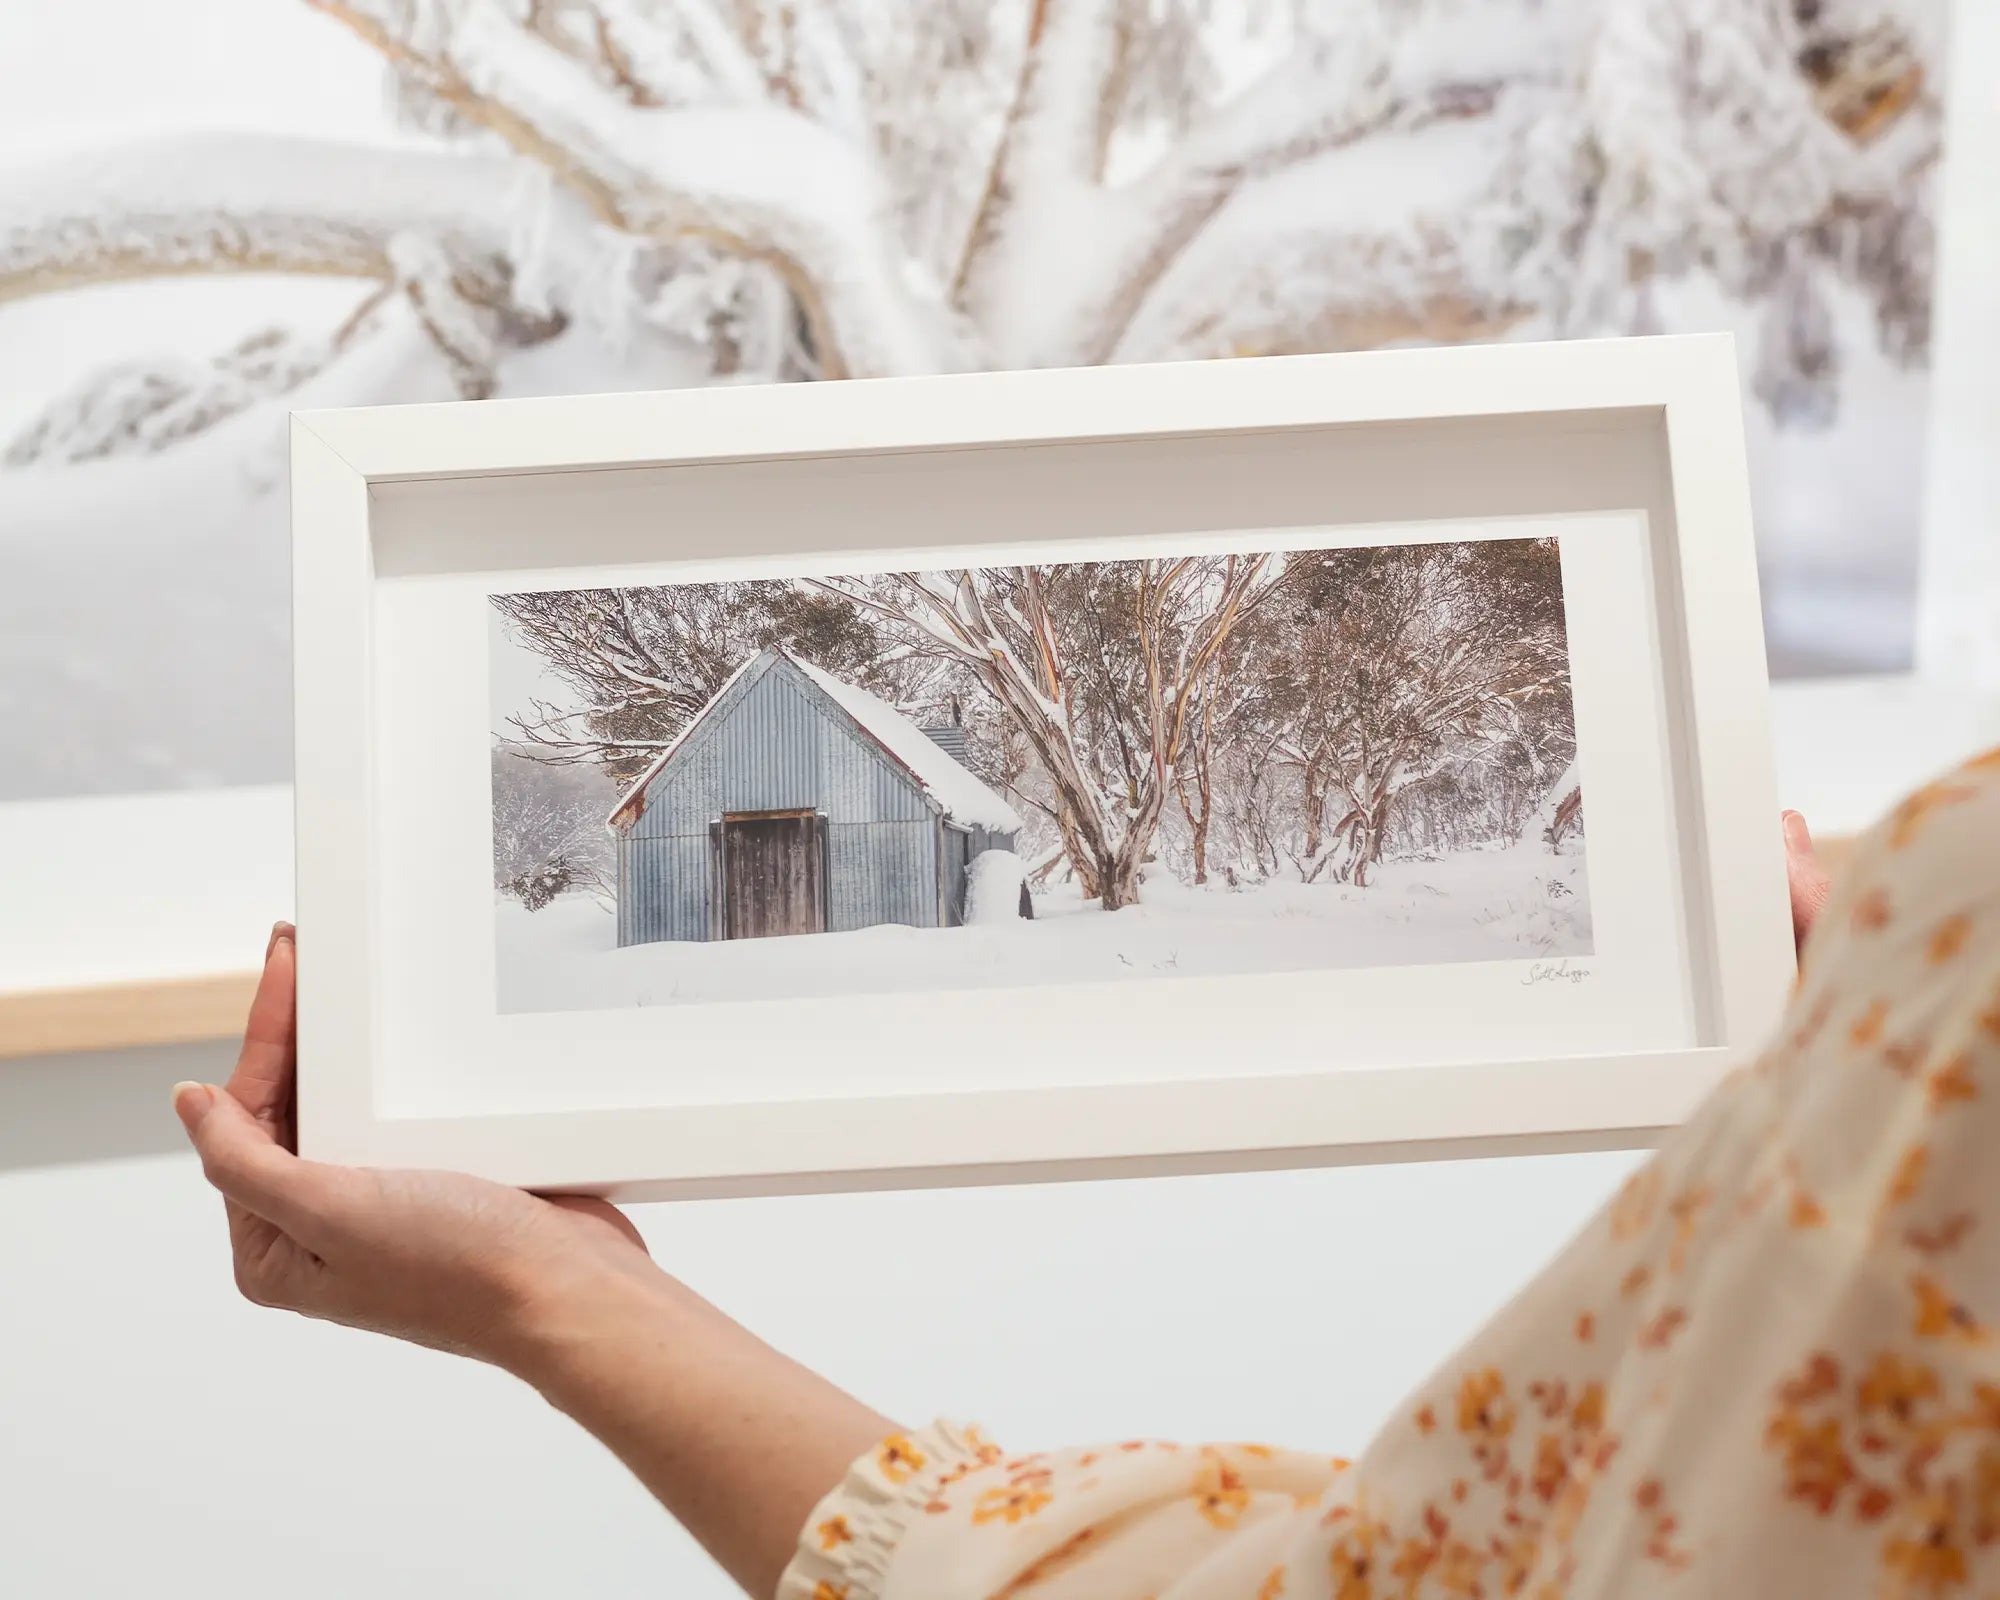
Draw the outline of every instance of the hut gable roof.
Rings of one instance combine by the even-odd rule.
[[[728,702],[740,700],[746,688],[772,670],[786,670],[809,697],[821,702],[837,722],[848,727],[908,776],[938,813],[955,822],[1005,832],[1017,832],[1023,824],[1013,808],[886,701],[778,648],[768,648],[745,662],[624,793],[606,821],[613,828],[631,824],[641,813],[646,792]]]
[[[1002,832],[1016,832],[1023,826],[1020,818],[1004,800],[891,705],[863,689],[835,678],[807,661],[787,658],[865,734],[914,777],[945,817],[958,822]]]

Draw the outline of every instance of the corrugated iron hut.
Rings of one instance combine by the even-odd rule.
[[[1012,849],[1022,823],[1015,812],[933,738],[882,700],[778,649],[767,649],[746,663],[627,791],[608,820],[616,841],[618,942],[693,941],[858,929],[876,924],[951,927],[963,921],[968,864],[988,849]]]

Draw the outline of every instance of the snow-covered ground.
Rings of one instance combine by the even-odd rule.
[[[1108,913],[1061,890],[1036,897],[1036,920],[946,929],[883,926],[854,932],[713,943],[667,942],[617,949],[613,914],[589,895],[564,896],[537,913],[503,897],[496,904],[498,1004],[502,1013],[926,990],[940,990],[1587,955],[1594,948],[1584,858],[1525,845],[1431,862],[1388,862],[1370,887],[1276,883],[1241,891],[1148,882],[1141,904]]]

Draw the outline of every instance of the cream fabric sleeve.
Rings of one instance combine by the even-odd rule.
[[[1602,1600],[1805,1594],[1820,1600],[1940,1600],[2000,1593],[2000,752],[1919,790],[1859,846],[1810,941],[1802,978],[1780,1033],[1756,1062],[1735,1074],[1523,1293],[1404,1403],[1351,1470],[1330,1459],[1235,1444],[1193,1448],[1141,1441],[1045,1456],[1006,1457],[973,1432],[944,1427],[884,1443],[820,1508],[781,1590],[782,1600]],[[1293,1270],[1331,1276],[1338,1245],[1301,1243]]]
[[[1299,1509],[1315,1505],[1347,1462],[1253,1445],[1183,1446],[1167,1441],[1133,1441],[1043,1455],[1007,1457],[976,1430],[939,1423],[914,1435],[892,1437],[860,1460],[814,1513],[779,1592],[780,1600],[938,1600],[1032,1594],[1036,1600],[1142,1600],[1214,1593],[1253,1595],[1281,1552]]]

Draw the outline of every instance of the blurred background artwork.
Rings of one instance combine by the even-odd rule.
[[[290,770],[284,413],[302,407],[1381,347],[1393,344],[1728,329],[1740,340],[1773,670],[1789,675],[1896,670],[1911,658],[1929,360],[1945,0],[199,0],[67,0],[0,12],[0,800],[280,782]]]

